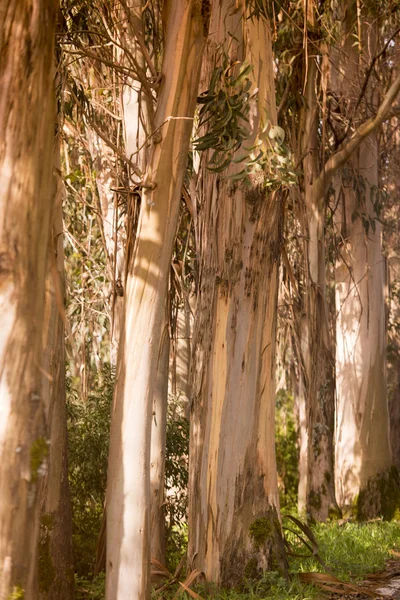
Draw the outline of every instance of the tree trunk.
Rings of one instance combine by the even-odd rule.
[[[39,486],[46,468],[48,453],[46,418],[46,399],[41,396],[41,339],[43,316],[47,245],[52,195],[52,147],[55,119],[53,52],[57,2],[34,0],[28,6],[16,0],[2,2],[0,24],[0,179],[2,183],[0,190],[0,504],[0,599],[7,599],[13,594],[23,594],[27,600],[37,599],[37,553],[39,529]]]
[[[337,397],[336,450],[336,489],[340,506],[355,508],[360,519],[383,515],[387,517],[393,516],[397,484],[396,474],[390,470],[392,462],[389,435],[386,371],[386,323],[384,289],[386,267],[381,245],[381,224],[377,221],[376,208],[378,185],[378,146],[376,134],[372,133],[353,155],[342,171],[341,181],[335,180],[339,203],[336,218],[336,226],[341,238],[340,254],[336,264],[337,340],[336,363]],[[354,50],[350,25],[347,31],[345,44],[346,62],[336,64],[332,77],[339,94],[351,100],[360,93],[352,88],[352,82],[358,79],[359,57]],[[368,49],[375,48],[373,26],[367,26],[363,33],[368,32]],[[367,90],[370,106],[375,104],[371,91]]]
[[[387,499],[380,497],[379,485],[375,493],[370,489],[374,479],[380,479],[391,465],[386,379],[386,322],[384,296],[385,262],[382,253],[380,224],[375,220],[375,230],[365,231],[365,215],[376,220],[376,214],[371,200],[372,190],[378,183],[377,154],[378,150],[376,136],[371,136],[348,165],[348,177],[342,177],[341,208],[337,223],[343,235],[341,254],[336,267],[336,294],[338,311],[337,326],[337,358],[336,362],[337,384],[336,478],[337,493],[340,505],[350,507],[356,500],[359,516],[379,516]],[[362,202],[366,213],[361,216],[359,194],[364,195]],[[367,498],[365,495],[367,489],[377,498]]]
[[[274,442],[275,438],[274,408],[275,396],[275,353],[278,271],[282,229],[283,203],[276,193],[267,195],[262,170],[252,175],[248,188],[211,174],[204,169],[202,175],[202,193],[198,218],[200,246],[200,280],[194,338],[194,344],[189,483],[189,564],[205,573],[207,579],[223,586],[233,586],[268,569],[286,564],[280,546],[279,502]],[[266,19],[246,20],[244,2],[234,14],[227,0],[213,7],[208,54],[207,86],[218,45],[227,43],[229,31],[236,35],[229,40],[232,58],[249,62],[254,68],[250,76],[259,89],[257,101],[253,101],[251,110],[252,136],[246,145],[252,146],[260,132],[265,132],[267,114],[271,124],[276,124],[276,115],[270,31]],[[272,547],[280,549],[273,558]]]
[[[62,207],[63,191],[60,173],[60,150],[58,137],[55,142],[54,178],[54,200],[51,232],[49,241],[48,270],[46,285],[45,312],[43,336],[43,372],[42,395],[46,404],[46,414],[49,431],[49,447],[48,470],[43,483],[40,525],[39,554],[39,599],[44,600],[72,600],[74,589],[74,575],[72,553],[72,517],[68,475],[67,444],[67,424],[65,378],[65,367],[64,300],[65,292]]]
[[[150,539],[149,535],[150,475],[150,446],[153,397],[158,358],[160,354],[168,278],[180,204],[181,190],[193,121],[204,40],[207,30],[207,2],[176,0],[165,5],[168,10],[163,67],[163,77],[155,123],[160,135],[158,139],[152,139],[154,144],[146,171],[135,249],[127,274],[124,337],[118,365],[118,378],[112,417],[107,498],[107,573],[106,594],[107,600],[144,600],[150,597]]]
[[[325,237],[325,198],[316,196],[314,182],[319,172],[318,157],[319,152],[317,131],[319,116],[316,89],[318,82],[317,60],[315,46],[308,42],[305,48],[305,96],[306,104],[301,116],[301,135],[300,146],[304,172],[305,221],[307,229],[307,240],[305,244],[306,266],[306,285],[305,298],[307,338],[304,361],[306,372],[305,392],[306,396],[306,416],[308,440],[307,459],[306,508],[307,516],[314,520],[325,520],[338,511],[335,497],[334,478],[334,452],[333,448],[334,426],[334,360],[331,335],[328,322],[328,310],[326,294]],[[313,1],[308,5],[307,22],[315,25],[315,11]]]
[[[110,356],[111,364],[116,367],[120,345],[121,332],[123,328],[126,280],[126,261],[134,246],[136,233],[136,221],[138,212],[134,182],[138,180],[138,174],[133,172],[130,165],[127,166],[127,216],[122,217],[118,205],[118,198],[113,188],[118,186],[116,169],[112,169],[112,161],[116,158],[114,153],[95,132],[90,132],[92,158],[95,162],[97,174],[96,181],[101,204],[102,221],[110,268],[110,278],[113,288],[113,295],[111,303],[111,335]],[[148,146],[145,142],[150,133],[149,112],[153,114],[152,104],[149,110],[149,100],[139,81],[127,75],[121,84],[121,107],[125,156],[136,165],[139,173],[143,171],[148,160]],[[117,4],[111,17],[115,28],[114,34],[118,41],[118,47],[115,48],[116,60],[127,67],[132,67],[131,60],[135,60],[140,69],[144,69],[144,60],[136,35],[142,35],[142,16],[143,0],[128,0],[123,4]],[[106,569],[106,528],[107,510],[105,502],[102,523],[97,546],[96,557],[95,574]]]

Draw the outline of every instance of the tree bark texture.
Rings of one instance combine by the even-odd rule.
[[[336,360],[337,407],[335,444],[336,452],[336,490],[340,506],[356,508],[358,517],[390,516],[391,507],[392,486],[396,486],[395,474],[390,471],[392,460],[389,436],[386,366],[386,336],[385,291],[386,266],[382,251],[381,226],[377,219],[376,205],[379,182],[378,171],[378,146],[376,134],[371,133],[347,163],[335,183],[339,203],[336,218],[336,225],[341,243],[335,272],[337,313],[336,339],[337,343]],[[352,88],[353,77],[358,81],[359,57],[352,46],[352,25],[348,25],[344,47],[348,59],[335,65],[333,81],[338,87],[336,91],[347,99],[357,97]],[[369,25],[362,30],[367,49],[375,48],[374,27]],[[370,90],[366,91],[371,106],[376,104]]]
[[[146,171],[135,248],[127,271],[125,321],[122,348],[119,360],[111,430],[107,501],[107,569],[106,600],[143,600],[150,597],[150,448],[153,398],[158,360],[160,356],[168,278],[180,204],[181,190],[184,175],[196,101],[202,54],[208,25],[207,2],[175,0],[167,3],[168,13],[162,74],[162,84],[154,123],[159,135],[154,144]]]
[[[197,184],[199,197],[198,234],[200,253],[200,279],[193,346],[192,402],[189,483],[189,542],[188,557],[190,566],[204,572],[207,579],[223,586],[231,586],[285,561],[281,553],[273,558],[272,546],[280,549],[279,503],[274,440],[275,366],[274,362],[276,333],[278,275],[283,213],[283,201],[276,193],[266,194],[263,171],[256,172],[248,186],[212,174],[203,167]],[[254,87],[259,87],[257,100],[253,100],[250,120],[252,131],[249,147],[268,124],[276,124],[276,115],[270,31],[266,20],[246,19],[244,3],[239,3],[240,10],[233,14],[229,0],[213,5],[204,82],[207,90],[218,44],[230,45],[231,59],[246,60],[255,67],[250,75]],[[228,32],[234,32],[235,38],[228,38]]]
[[[305,223],[307,230],[305,246],[306,270],[305,308],[306,314],[306,343],[304,361],[306,372],[305,384],[306,406],[306,418],[308,439],[307,458],[306,508],[307,516],[315,520],[325,520],[337,511],[334,482],[334,452],[333,448],[335,384],[334,379],[334,359],[332,337],[328,322],[328,310],[326,294],[325,237],[325,195],[317,196],[314,184],[319,172],[318,156],[319,152],[317,130],[319,117],[316,91],[319,81],[315,48],[309,41],[304,50],[306,59],[304,68],[306,104],[301,114],[301,134],[300,145],[304,174]],[[315,9],[312,1],[308,5],[307,21],[312,24],[315,20]]]
[[[48,400],[41,395],[41,340],[43,317],[47,246],[52,195],[53,143],[55,119],[53,52],[57,2],[50,0],[2,1],[0,12],[0,177],[2,184],[0,190],[0,484],[0,599],[7,599],[13,593],[23,593],[26,600],[37,600],[37,552],[39,529],[39,489],[49,455],[46,407]]]
[[[354,214],[360,211],[360,194],[364,197],[361,202],[370,218],[377,219],[371,200],[371,186],[378,185],[377,154],[378,150],[375,136],[371,136],[362,146],[348,165],[347,176],[342,174],[341,193],[341,209],[338,215],[340,229],[343,237],[341,256],[336,265],[337,333],[337,351],[336,366],[337,388],[336,459],[336,483],[339,502],[344,506],[352,504],[366,487],[370,479],[387,470],[391,465],[386,379],[386,322],[384,292],[386,266],[382,253],[380,224],[375,220],[375,231],[365,231],[361,216],[354,218]],[[380,506],[375,506],[376,516],[380,514]],[[355,190],[353,186],[361,183],[361,187]]]

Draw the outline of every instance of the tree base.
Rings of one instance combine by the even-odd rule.
[[[389,520],[393,519],[397,512],[400,511],[400,478],[399,473],[396,467],[392,467],[369,480],[365,488],[361,490],[355,504],[357,520],[364,521],[374,518],[381,517],[385,520]]]

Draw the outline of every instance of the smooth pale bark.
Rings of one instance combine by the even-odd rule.
[[[135,199],[134,181],[138,181],[138,174],[144,171],[149,154],[148,146],[145,142],[150,133],[149,112],[153,115],[152,100],[149,108],[150,98],[143,92],[141,82],[127,75],[121,83],[121,106],[125,156],[137,166],[137,172],[133,172],[131,167],[127,166],[128,174],[127,216],[121,218],[121,212],[118,206],[118,197],[114,190],[118,186],[114,168],[115,154],[95,132],[90,132],[92,157],[95,162],[97,174],[96,181],[101,204],[102,222],[109,260],[110,279],[113,283],[110,360],[113,366],[117,366],[121,335],[124,325],[124,315],[126,276],[126,258],[132,251],[136,234],[136,219],[138,212]],[[142,0],[128,0],[123,6],[117,3],[112,17],[115,28],[113,35],[117,36],[119,45],[115,50],[119,62],[127,67],[132,67],[131,60],[135,60],[139,69],[144,69],[144,60],[137,35],[142,36]],[[97,545],[95,574],[106,569],[106,528],[107,510],[105,502],[102,524]],[[163,541],[156,544],[162,547]]]
[[[166,293],[174,239],[176,231],[183,179],[186,163],[197,93],[202,54],[207,27],[207,2],[175,0],[167,5],[168,13],[162,74],[163,78],[154,123],[160,134],[153,147],[146,171],[135,248],[127,273],[124,337],[118,366],[117,385],[113,407],[108,478],[107,507],[107,566],[106,600],[143,600],[150,597],[150,447],[153,397],[157,366],[161,349]]]
[[[60,170],[60,146],[56,138],[55,147],[52,223],[49,242],[43,335],[42,396],[46,405],[46,417],[49,435],[48,471],[43,480],[40,523],[39,554],[39,599],[44,600],[72,600],[74,595],[74,574],[72,552],[72,517],[68,475],[67,444],[67,422],[65,376],[65,355],[64,304],[65,289],[62,210],[63,188]]]
[[[253,176],[249,187],[213,175],[204,168],[202,175],[198,222],[201,279],[197,306],[194,339],[189,485],[189,542],[188,557],[190,566],[204,572],[207,579],[223,586],[232,586],[271,568],[272,563],[281,567],[286,561],[280,552],[279,502],[274,442],[275,438],[274,410],[275,404],[275,354],[278,272],[284,201],[275,194],[267,195],[262,170]],[[244,3],[238,3],[238,11],[232,11],[230,0],[213,5],[204,89],[208,84],[218,43],[229,44],[233,59],[246,60],[255,67],[250,76],[259,90],[257,100],[252,101],[250,121],[253,133],[248,145],[265,129],[267,114],[272,126],[276,121],[275,98],[270,31],[266,20],[246,20]],[[273,562],[272,547],[279,549]],[[234,32],[235,38],[229,37],[227,32]]]
[[[335,481],[338,500],[342,507],[356,507],[358,516],[362,518],[384,514],[391,500],[385,496],[394,491],[386,487],[392,462],[389,435],[386,369],[386,322],[384,293],[386,274],[386,264],[382,253],[381,230],[373,202],[379,184],[377,135],[371,133],[354,153],[335,183],[339,202],[335,223],[342,241],[335,274],[337,311],[336,344],[336,367],[337,407],[335,447],[336,451],[336,464]],[[353,90],[354,77],[358,78],[359,57],[352,46],[351,25],[347,29],[344,45],[347,61],[338,60],[332,71],[332,80],[337,92],[350,99],[357,98],[358,90]],[[367,25],[363,31],[368,49],[375,48],[374,28]],[[368,89],[367,96],[373,107],[375,101]],[[367,229],[366,221],[374,219],[374,226],[369,222]]]
[[[165,565],[165,526],[164,503],[166,428],[168,389],[169,334],[167,321],[165,321],[161,344],[160,354],[157,361],[157,369],[154,389],[151,434],[150,464],[150,557]],[[133,160],[141,172],[145,171],[149,156],[149,145],[145,142],[149,137],[152,124],[153,105],[153,98],[146,93],[140,80],[132,78],[127,78],[122,88],[122,98],[125,150],[127,157]],[[122,40],[125,47],[135,58],[139,65],[145,72],[146,64],[142,51],[142,47],[138,41],[138,35],[143,40],[142,9],[144,4],[142,0],[130,0],[127,4],[129,15],[124,28],[120,27]],[[130,174],[131,183],[138,178]]]
[[[318,174],[318,138],[317,133],[319,114],[316,92],[319,80],[315,47],[305,46],[305,98],[306,104],[301,115],[301,126],[300,149],[303,160],[304,179],[305,219],[307,234],[305,245],[306,275],[305,308],[306,314],[306,347],[304,351],[304,363],[306,371],[305,386],[306,417],[308,441],[307,456],[306,508],[307,516],[315,520],[325,520],[332,514],[337,512],[334,482],[334,452],[333,448],[334,426],[334,360],[331,335],[328,324],[328,308],[326,296],[325,235],[325,207],[324,196],[316,196],[314,182]],[[307,21],[313,24],[315,20],[314,5],[311,1],[308,5]]]
[[[338,313],[336,333],[337,339],[336,356],[337,400],[336,436],[336,484],[339,503],[343,506],[351,506],[366,487],[369,480],[391,467],[386,379],[386,322],[384,292],[386,264],[382,253],[380,224],[376,221],[375,232],[371,229],[366,233],[361,218],[352,218],[360,208],[353,184],[353,176],[363,176],[365,184],[365,208],[368,215],[375,219],[376,215],[371,202],[371,186],[378,186],[378,152],[376,136],[371,136],[351,160],[349,167],[352,173],[347,181],[342,177],[341,191],[342,203],[338,216],[337,224],[343,236],[344,243],[341,248],[341,257],[336,266],[336,296]],[[381,509],[377,506],[377,516]]]
[[[26,600],[37,600],[37,552],[39,529],[39,486],[46,467],[48,454],[45,401],[41,392],[41,350],[47,246],[52,195],[52,157],[55,116],[53,55],[57,2],[40,0],[25,3],[17,0],[2,2],[0,13],[0,179],[2,183],[0,189],[0,485],[0,599],[4,600],[20,590]]]

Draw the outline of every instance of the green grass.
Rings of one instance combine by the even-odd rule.
[[[315,586],[302,584],[296,576],[288,582],[283,579],[277,572],[268,572],[258,582],[247,582],[240,591],[236,590],[223,590],[213,589],[209,586],[206,588],[200,586],[196,587],[196,591],[203,599],[224,600],[262,600],[266,599],[271,600],[316,600],[321,597],[321,592]],[[189,595],[185,593],[181,598],[189,599]]]
[[[390,550],[400,550],[400,522],[396,521],[388,522],[378,521],[373,523],[347,523],[341,526],[337,523],[319,524],[311,528],[318,542],[320,556],[337,577],[344,580],[354,579],[358,580],[370,573],[378,571],[384,568],[386,562],[390,556]],[[322,566],[314,559],[299,559],[293,558],[290,562],[291,572],[323,571]]]
[[[337,523],[318,524],[312,527],[313,534],[317,539],[320,557],[331,570],[337,578],[346,581],[360,581],[369,574],[383,569],[387,560],[391,557],[390,550],[400,550],[400,521],[388,522],[376,521],[378,522],[364,524],[348,523],[341,525]],[[312,585],[306,585],[299,581],[297,574],[316,571],[323,572],[323,566],[314,558],[293,558],[289,558],[291,578],[287,583],[277,572],[266,573],[263,578],[256,582],[248,582],[241,591],[222,591],[214,590],[211,594],[207,589],[195,588],[203,599],[213,598],[215,600],[317,600],[324,596],[320,588]],[[298,542],[296,551],[304,555],[307,551],[302,544]],[[291,536],[291,542],[295,543],[295,536]],[[187,593],[182,598],[190,598]]]
[[[373,523],[360,524],[356,523],[348,523],[341,525],[337,523],[319,524],[311,527],[318,544],[319,555],[336,577],[345,581],[360,581],[369,574],[383,569],[387,560],[391,557],[390,550],[400,551],[400,521],[386,522],[378,521]],[[301,583],[297,574],[306,572],[323,571],[321,564],[314,558],[293,558],[289,558],[291,578],[287,583],[277,572],[266,573],[260,580],[245,582],[241,590],[219,590],[214,586],[193,586],[196,592],[205,600],[211,599],[216,600],[318,600],[324,597],[322,590],[314,586]],[[77,583],[80,590],[75,600],[103,600],[104,575],[100,577],[92,583],[82,579]],[[153,595],[153,599],[164,600],[172,599],[178,590],[176,586],[159,596]],[[293,534],[289,534],[290,543],[295,546],[298,553],[306,554],[306,550]],[[184,591],[179,597],[186,600],[191,597]],[[291,523],[290,528],[296,528]]]

